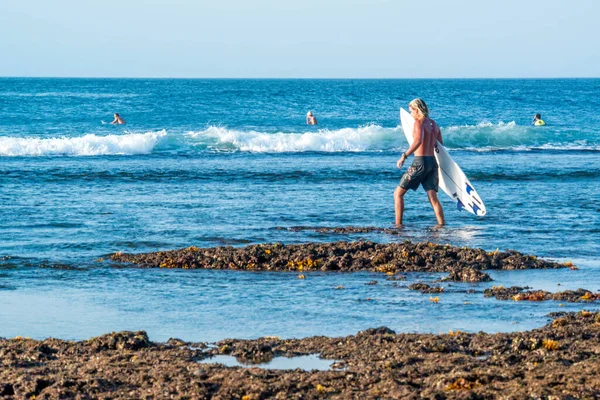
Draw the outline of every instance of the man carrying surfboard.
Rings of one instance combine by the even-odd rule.
[[[415,157],[412,164],[402,178],[394,193],[395,211],[395,225],[402,225],[404,208],[404,196],[409,189],[415,190],[421,185],[425,189],[436,216],[438,225],[445,225],[443,208],[437,196],[439,184],[438,165],[434,155],[436,141],[443,142],[440,128],[434,120],[430,119],[427,105],[422,99],[418,98],[409,103],[409,109],[412,116],[415,120],[413,131],[413,142],[408,149],[397,162],[397,167],[401,169],[408,156],[414,153]]]

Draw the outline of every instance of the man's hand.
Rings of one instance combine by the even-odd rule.
[[[405,161],[405,157],[403,155],[397,162],[397,168],[401,169]]]

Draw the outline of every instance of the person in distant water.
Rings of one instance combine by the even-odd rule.
[[[126,121],[117,113],[114,114],[114,120],[110,123],[113,124],[126,124]]]
[[[311,125],[317,125],[317,120],[315,116],[313,115],[312,111],[309,111],[306,116],[306,124]]]
[[[414,153],[415,157],[412,164],[402,178],[394,193],[395,213],[395,222],[398,227],[403,224],[404,202],[404,196],[409,189],[416,190],[421,184],[426,192],[435,213],[438,225],[445,225],[444,213],[442,206],[438,199],[437,194],[439,184],[438,165],[434,155],[436,141],[443,142],[440,128],[435,121],[429,118],[429,111],[425,102],[418,97],[409,103],[409,109],[415,121],[413,131],[413,143],[397,162],[397,167],[401,168],[408,157]]]
[[[541,118],[541,114],[537,113],[536,113],[533,120],[532,124],[536,126],[542,126],[546,125],[545,120],[544,122]]]

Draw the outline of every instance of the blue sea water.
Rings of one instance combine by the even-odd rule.
[[[286,243],[366,239],[382,242],[426,240],[487,249],[514,249],[550,259],[576,262],[580,270],[495,272],[493,284],[520,284],[553,291],[582,287],[599,291],[600,257],[600,79],[506,80],[303,80],[41,79],[1,78],[0,83],[0,336],[58,337],[80,339],[114,330],[145,329],[155,341],[177,336],[190,340],[216,340],[227,337],[343,335],[383,324],[398,331],[438,332],[450,329],[498,331],[524,330],[543,325],[548,311],[583,308],[576,305],[506,303],[464,293],[465,288],[480,290],[492,284],[453,284],[435,305],[426,296],[389,285],[380,274],[308,274],[304,281],[289,273],[247,273],[231,271],[177,271],[117,269],[95,260],[115,251],[142,252],[196,246],[242,245],[275,241]],[[447,196],[440,194],[448,225],[439,230],[423,189],[406,195],[405,229],[398,236],[379,233],[348,235],[289,229],[295,227],[391,226],[393,219],[392,193],[402,174],[394,164],[407,145],[399,125],[398,110],[415,97],[424,97],[441,128],[446,145],[484,200],[489,213],[482,219],[458,210]],[[531,127],[531,118],[539,111],[548,126]],[[311,109],[320,123],[307,127],[304,117]],[[410,274],[408,283],[437,278],[431,275]],[[113,112],[119,112],[128,124],[111,126]],[[363,285],[376,278],[380,285]]]

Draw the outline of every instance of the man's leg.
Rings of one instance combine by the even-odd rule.
[[[437,192],[434,190],[428,190],[427,193],[430,202],[432,206],[435,213],[438,224],[439,225],[445,225],[445,222],[443,209],[441,204],[437,196]]]
[[[395,221],[396,225],[402,225],[404,206],[404,195],[406,194],[407,190],[400,187],[397,187],[394,192],[395,217]]]

